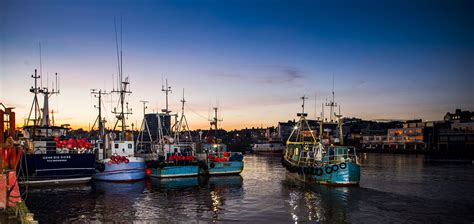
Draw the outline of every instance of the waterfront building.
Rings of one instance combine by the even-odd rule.
[[[430,142],[431,146],[430,149],[440,154],[446,154],[451,156],[467,158],[474,158],[474,112],[468,111],[463,111],[460,109],[456,109],[454,113],[448,113],[444,116],[443,125],[437,124],[433,129],[434,140]]]
[[[474,122],[474,112],[467,111],[463,111],[460,109],[456,109],[454,114],[449,112],[444,116],[444,120],[446,121],[453,122]]]
[[[278,133],[278,137],[281,139],[287,139],[290,135],[292,131],[296,124],[294,120],[293,121],[289,120],[286,122],[279,122],[277,127]]]
[[[385,142],[387,142],[387,134],[381,134],[383,135],[377,134],[373,135],[366,135],[362,136],[361,144],[362,148],[369,149],[378,149],[382,148]]]
[[[426,126],[426,122],[422,122],[421,118],[416,120],[409,120],[404,123],[402,128],[389,129],[387,133],[387,139],[384,144],[384,148],[397,149],[425,149],[426,145],[424,141],[424,129]]]

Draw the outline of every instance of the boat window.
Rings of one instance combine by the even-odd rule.
[[[120,145],[116,144],[114,146],[116,149],[120,147],[118,146]]]
[[[132,144],[128,144],[128,148],[131,149],[132,148]]]

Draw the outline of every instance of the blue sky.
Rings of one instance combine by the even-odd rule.
[[[445,112],[458,108],[474,110],[474,95],[471,89],[474,85],[474,2],[468,1],[180,1],[1,1],[0,10],[1,101],[17,107],[18,119],[22,120],[27,114],[32,99],[28,90],[32,83],[30,76],[35,68],[39,68],[38,43],[42,43],[43,78],[56,72],[61,74],[62,93],[52,98],[53,109],[58,110],[57,119],[61,122],[86,127],[95,117],[94,102],[89,93],[90,88],[112,89],[112,74],[117,74],[115,52],[114,18],[123,18],[124,74],[130,76],[133,94],[128,98],[135,112],[129,122],[138,123],[142,116],[139,100],[150,100],[149,112],[164,107],[164,95],[159,91],[163,77],[168,78],[174,90],[171,96],[171,108],[177,112],[183,87],[187,96],[191,128],[206,128],[209,105],[219,103],[224,118],[223,127],[228,129],[255,126],[270,126],[279,121],[293,119],[299,108],[298,96],[309,95],[308,109],[314,117],[315,94],[318,106],[330,97],[333,75],[335,79],[336,100],[340,103],[343,115],[370,119],[402,119],[421,118],[431,120],[441,119]]]

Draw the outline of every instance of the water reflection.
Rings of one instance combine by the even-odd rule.
[[[337,222],[335,223],[346,222],[347,218],[347,212],[349,194],[351,188],[358,188],[356,187],[334,187],[322,185],[309,184],[302,181],[297,175],[298,174],[287,173],[284,184],[288,187],[288,200],[287,200],[292,220],[294,223],[303,222]]]
[[[92,189],[92,185],[78,185],[74,186],[58,186],[53,188],[43,187],[29,188],[26,197],[26,202],[29,209],[35,214],[35,218],[40,220],[45,223],[50,223],[59,222],[56,220],[69,220],[72,222],[78,222],[82,220],[86,220],[91,216],[95,216],[95,214],[91,215],[96,207],[96,201],[92,194],[91,196]],[[84,214],[85,211],[92,211],[88,214]]]
[[[201,177],[167,179],[158,179],[154,178],[132,183],[120,183],[94,182],[88,185],[37,189],[30,189],[27,205],[41,223],[164,223],[189,222],[200,223],[219,222],[270,223],[348,223],[449,222],[466,222],[474,220],[474,166],[432,166],[423,163],[423,158],[415,156],[367,154],[361,157],[363,171],[360,187],[333,187],[310,184],[298,180],[297,176],[286,171],[281,165],[279,157],[246,156],[244,170],[240,176]]]

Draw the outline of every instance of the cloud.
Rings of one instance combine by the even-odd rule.
[[[261,83],[270,84],[277,84],[292,83],[298,80],[306,78],[304,74],[301,70],[294,67],[280,67],[278,72],[276,75],[264,78],[265,79],[260,80]]]
[[[257,83],[266,84],[279,84],[292,83],[306,78],[306,76],[302,70],[295,67],[290,66],[268,65],[264,65],[262,66],[248,66],[253,67],[258,68],[250,72],[246,72],[245,74],[255,74],[253,75],[247,75],[232,73],[222,72],[209,75],[212,77],[230,79],[235,79],[247,81],[253,81]]]
[[[367,81],[363,80],[359,80],[355,82],[355,87],[357,88],[364,87],[367,83]]]

